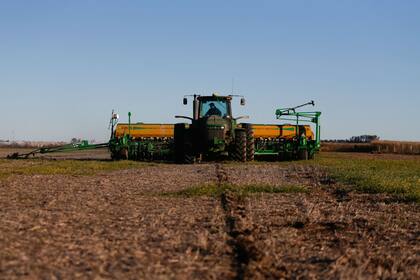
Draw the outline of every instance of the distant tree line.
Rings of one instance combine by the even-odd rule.
[[[374,141],[376,141],[380,139],[377,135],[362,135],[358,136],[353,136],[348,139],[334,139],[322,140],[323,142],[340,143],[370,143]]]

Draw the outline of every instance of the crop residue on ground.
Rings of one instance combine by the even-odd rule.
[[[385,181],[377,180],[378,172],[403,186],[407,182],[405,193],[410,193],[418,187],[413,181],[415,165],[397,156],[324,154],[314,162],[236,164],[218,163],[187,165],[96,161],[91,159],[8,161],[0,161],[4,176],[0,180],[0,278],[135,278],[152,279],[163,278],[196,279],[262,279],[266,278],[371,279],[385,278],[396,279],[419,279],[420,247],[419,203],[398,199],[402,192],[387,191]],[[372,183],[377,184],[375,193],[361,186]],[[392,172],[386,173],[386,164],[394,167]],[[366,172],[362,172],[361,163],[366,163]],[[412,157],[413,162],[418,161],[418,157]],[[346,169],[349,177],[344,177]]]

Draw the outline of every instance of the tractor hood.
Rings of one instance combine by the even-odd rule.
[[[210,116],[206,118],[206,123],[207,127],[211,128],[212,127],[220,129],[225,129],[227,122],[226,120],[219,116]]]
[[[217,152],[221,151],[225,149],[225,142],[227,134],[229,123],[227,120],[219,116],[211,116],[203,119],[205,122],[204,129],[203,133],[205,134],[205,139],[207,139],[207,147],[210,152]]]

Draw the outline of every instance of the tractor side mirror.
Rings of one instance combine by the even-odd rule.
[[[240,105],[243,106],[246,104],[245,98],[241,98],[240,101]]]
[[[188,103],[187,98],[184,97],[183,100],[183,105],[187,105]]]

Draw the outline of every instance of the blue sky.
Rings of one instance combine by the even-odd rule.
[[[112,109],[117,110],[125,121],[127,112],[132,111],[134,121],[151,122],[175,122],[174,115],[191,113],[191,108],[182,105],[183,94],[231,93],[234,78],[234,92],[247,96],[247,106],[234,108],[237,115],[251,115],[250,121],[257,123],[275,123],[274,109],[298,104],[314,99],[322,113],[323,139],[342,138],[363,134],[376,134],[385,139],[420,140],[418,109],[420,104],[420,1],[279,1],[168,1],[76,1],[38,1],[0,0],[0,92],[2,112],[0,139],[37,140],[68,140],[74,137],[87,139],[106,140],[109,134],[108,121]]]

